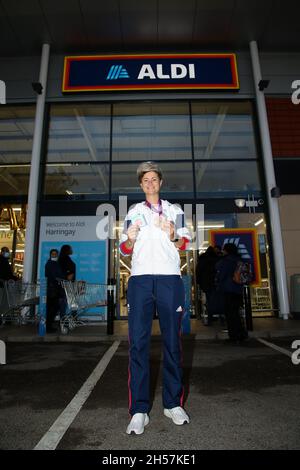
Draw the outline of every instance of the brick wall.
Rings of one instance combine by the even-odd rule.
[[[288,98],[266,98],[266,102],[270,132],[272,146],[272,150],[274,158],[278,157],[285,158],[300,157],[300,104],[298,105],[293,104],[289,96]]]

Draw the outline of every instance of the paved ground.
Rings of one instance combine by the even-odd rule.
[[[289,355],[294,351],[290,346],[299,336],[265,339],[281,349],[275,350],[253,338],[242,346],[233,346],[222,340],[200,340],[193,336],[184,337],[184,379],[187,395],[185,406],[191,417],[191,423],[182,427],[176,426],[162,414],[161,393],[161,340],[159,336],[153,337],[151,347],[152,398],[153,402],[149,425],[142,436],[129,436],[124,432],[128,423],[127,398],[127,384],[128,346],[127,341],[121,341],[119,347],[112,339],[89,343],[75,342],[7,343],[7,364],[0,367],[0,449],[33,449],[61,414],[85,382],[101,359],[105,357],[111,345],[115,344],[117,348],[102,375],[69,426],[63,430],[56,448],[74,450],[133,450],[250,449],[300,449],[299,397],[300,365],[294,365]]]
[[[48,334],[43,337],[39,337],[37,325],[31,324],[20,325],[13,324],[6,324],[0,328],[0,340],[7,342],[78,342],[98,342],[109,338],[126,340],[128,337],[128,320],[118,320],[114,322],[114,333],[111,337],[107,335],[107,327],[106,323],[100,323],[96,325],[92,325],[78,326],[66,335],[62,335],[58,327],[57,333]],[[284,320],[273,317],[267,317],[263,318],[253,318],[253,331],[249,331],[249,337],[255,337],[272,338],[284,336],[300,336],[300,321],[294,319]],[[215,321],[212,326],[208,327],[204,325],[200,319],[193,319],[190,322],[190,332],[197,339],[210,340],[221,340],[226,338],[227,334],[219,321]],[[160,332],[158,320],[154,320],[152,330],[153,336],[160,335]]]

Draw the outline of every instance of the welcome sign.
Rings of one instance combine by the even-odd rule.
[[[75,56],[65,57],[62,91],[67,92],[123,91],[144,90],[229,90],[238,90],[239,86],[235,54],[228,53],[222,54],[173,54],[119,55]]]

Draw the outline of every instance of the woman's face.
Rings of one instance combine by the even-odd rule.
[[[159,178],[158,174],[155,172],[151,171],[146,173],[145,173],[141,181],[140,185],[142,189],[146,195],[152,195],[159,194],[160,189],[162,182]]]

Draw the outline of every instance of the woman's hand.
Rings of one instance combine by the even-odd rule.
[[[127,231],[128,240],[132,243],[134,243],[135,242],[139,232],[140,228],[138,224],[131,224]]]
[[[161,217],[160,223],[160,227],[168,236],[170,240],[173,240],[175,235],[175,228],[174,223],[168,220],[163,217]]]

